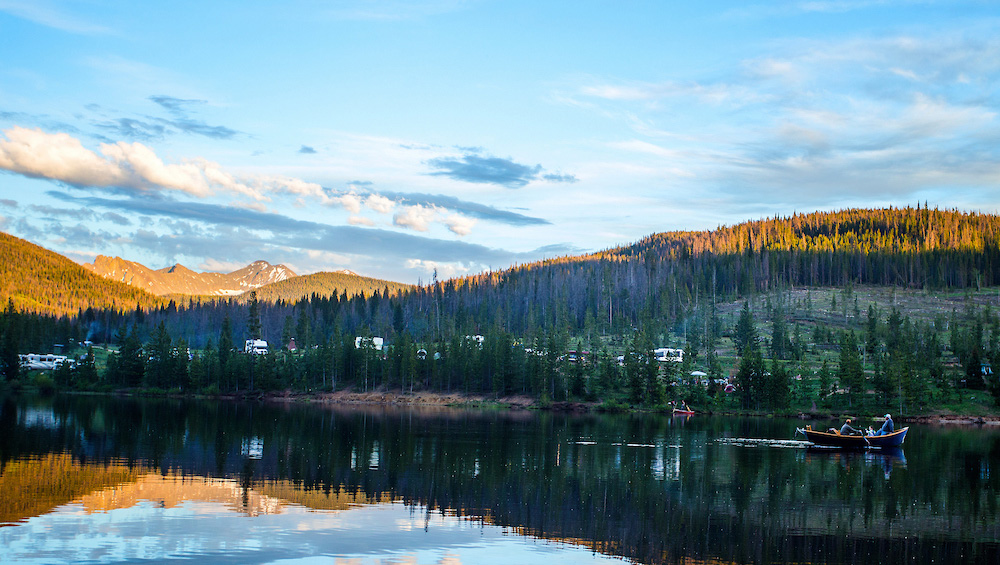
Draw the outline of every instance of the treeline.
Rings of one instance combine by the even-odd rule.
[[[601,258],[613,260],[644,260],[692,262],[704,266],[698,270],[705,276],[713,274],[716,292],[727,293],[766,290],[778,285],[841,286],[848,284],[892,285],[913,288],[962,288],[970,286],[990,286],[1000,283],[1000,218],[994,215],[918,208],[852,209],[835,212],[804,214],[751,222],[707,232],[677,232],[652,235],[633,245],[597,254]]]
[[[285,332],[297,334],[294,349],[275,344],[266,356],[245,353],[242,339],[229,317],[223,318],[218,333],[202,348],[192,349],[183,337],[173,336],[162,319],[143,337],[143,325],[122,326],[114,337],[117,349],[106,357],[106,368],[98,370],[93,346],[78,351],[86,352],[74,369],[66,366],[52,373],[51,387],[91,390],[140,389],[212,394],[275,391],[329,391],[351,388],[357,391],[434,391],[494,396],[525,395],[551,401],[603,401],[606,409],[633,407],[665,408],[668,401],[684,401],[703,408],[780,412],[792,409],[885,410],[917,413],[929,407],[956,402],[965,389],[982,390],[1000,400],[1000,384],[991,368],[1000,366],[1000,312],[967,304],[966,309],[915,321],[895,307],[883,311],[873,304],[842,328],[817,324],[807,333],[793,320],[793,305],[776,292],[754,310],[746,300],[735,324],[726,324],[712,307],[699,310],[692,318],[682,363],[655,362],[653,337],[641,329],[619,339],[595,338],[589,343],[560,330],[527,342],[494,325],[483,336],[452,334],[442,341],[419,342],[404,331],[391,345],[379,349],[370,334],[345,333],[336,328],[330,336],[311,326],[308,315],[288,323]],[[8,383],[29,378],[16,366],[18,324],[34,324],[38,318],[6,310],[0,318],[0,366]],[[250,304],[244,314],[248,333],[260,332],[264,303]],[[731,343],[737,357],[723,365],[719,357],[722,342]],[[708,371],[704,378],[689,377],[695,368]],[[844,304],[851,299],[849,286],[841,294]],[[735,386],[731,394],[722,391],[725,383]],[[955,359],[960,369],[946,367]]]
[[[390,387],[501,394],[524,393],[558,399],[598,397],[606,390],[627,390],[630,402],[655,405],[663,399],[664,374],[654,378],[643,362],[653,347],[675,343],[706,355],[703,365],[715,378],[725,376],[715,353],[718,340],[738,334],[737,327],[722,327],[714,305],[791,287],[873,285],[958,289],[998,283],[1000,217],[923,208],[852,210],[762,220],[706,232],[656,234],[634,245],[581,257],[567,257],[401,290],[384,286],[368,295],[314,294],[296,301],[261,299],[253,316],[243,300],[182,301],[128,309],[81,309],[73,316],[29,316],[11,299],[7,307],[18,321],[13,331],[18,352],[45,349],[38,344],[91,341],[120,345],[125,352],[142,350],[143,370],[120,364],[131,352],[109,360],[107,385],[195,388],[216,387],[221,391],[275,388]],[[777,384],[762,386],[747,375],[740,377],[761,409],[786,405],[782,371],[791,356],[801,355],[806,340],[774,326],[768,349],[748,374],[769,375]],[[878,379],[916,365],[899,357],[895,344],[885,343],[882,364],[867,368],[871,384],[884,400],[893,394]],[[174,378],[157,369],[148,374],[149,349],[158,350],[164,363],[174,349],[199,351]],[[300,352],[254,358],[235,353],[249,337],[264,338],[277,354],[294,339]],[[972,368],[992,351],[982,330],[977,347],[952,339],[952,350]],[[383,338],[394,347],[383,353],[354,348],[356,336]],[[559,359],[570,349],[591,351],[587,361],[570,364]],[[895,397],[918,398],[925,386],[895,386]],[[861,390],[855,371],[838,379],[844,391]],[[850,334],[838,335],[834,347],[851,350]],[[928,349],[921,340],[907,342],[914,355]],[[487,336],[482,348],[470,346],[473,335]],[[427,350],[428,358],[417,360],[413,354],[418,347]],[[938,383],[935,390],[953,390]]]

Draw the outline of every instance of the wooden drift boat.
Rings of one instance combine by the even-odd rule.
[[[908,427],[904,427],[889,434],[879,436],[873,435],[868,436],[860,435],[840,435],[839,433],[818,431],[808,427],[804,429],[798,427],[797,432],[801,432],[807,440],[818,446],[842,448],[847,449],[886,448],[897,447],[903,444]]]

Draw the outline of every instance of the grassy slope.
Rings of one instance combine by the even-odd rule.
[[[825,359],[831,372],[835,373],[840,358],[836,337],[829,343],[815,343],[813,337],[815,326],[820,325],[836,331],[855,330],[860,344],[864,343],[868,305],[873,304],[879,312],[879,320],[882,325],[893,306],[915,323],[932,324],[937,331],[940,342],[945,349],[943,356],[947,372],[956,376],[963,371],[950,347],[949,323],[954,310],[960,318],[970,304],[979,309],[989,307],[1000,312],[1000,288],[984,289],[980,291],[935,291],[913,290],[888,287],[855,287],[849,291],[842,288],[799,288],[760,295],[750,301],[759,333],[765,345],[770,336],[771,326],[767,316],[766,303],[782,301],[787,313],[789,336],[793,335],[795,323],[799,324],[800,334],[807,345],[802,361],[787,361],[786,365],[791,375],[801,375],[806,386],[815,385],[816,375]],[[947,396],[938,406],[921,411],[976,415],[1000,413],[987,391],[966,389],[959,394]],[[717,351],[725,371],[732,376],[737,372],[738,361],[732,339],[728,336],[720,341]],[[719,304],[717,308],[725,328],[733,328],[744,302],[740,301]],[[870,378],[874,368],[870,360],[866,360],[865,369]],[[694,368],[704,370],[704,352]],[[799,409],[811,409],[811,406],[795,406]]]

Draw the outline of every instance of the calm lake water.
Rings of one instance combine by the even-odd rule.
[[[552,414],[228,403],[72,397],[6,400],[0,404],[0,563],[107,563],[129,561],[247,563],[297,562],[374,563],[1000,563],[1000,428],[912,426],[902,451],[887,454],[815,452],[794,444],[762,445],[738,439],[794,440],[800,421],[738,418],[635,416],[565,416]]]

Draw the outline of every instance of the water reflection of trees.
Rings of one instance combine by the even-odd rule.
[[[366,500],[400,499],[433,512],[452,512],[541,537],[574,541],[600,551],[655,563],[695,560],[734,562],[854,562],[860,557],[889,561],[990,561],[999,554],[998,479],[990,466],[1000,460],[1000,432],[970,433],[965,430],[925,430],[908,447],[905,463],[880,456],[719,445],[715,439],[726,436],[787,438],[792,425],[779,421],[632,417],[563,417],[545,414],[365,409],[119,400],[111,402],[98,398],[56,399],[46,408],[53,416],[44,422],[27,422],[23,407],[5,404],[0,415],[0,464],[30,454],[65,451],[82,460],[141,463],[160,472],[232,477],[247,487],[281,489],[314,506],[338,493],[354,493]],[[260,460],[241,456],[241,443],[252,436],[264,442]]]

